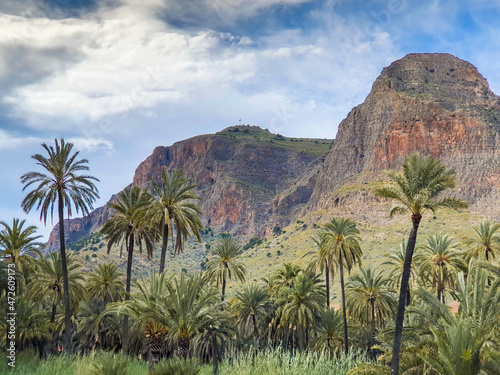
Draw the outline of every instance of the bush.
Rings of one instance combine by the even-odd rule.
[[[263,243],[263,240],[258,237],[252,237],[247,244],[243,246],[243,250],[247,250],[256,246],[258,246]]]
[[[280,235],[282,231],[280,226],[278,225],[276,225],[273,229],[273,234],[276,235]]]
[[[347,375],[389,375],[391,371],[390,372],[390,367],[372,363],[361,363],[356,367],[352,369],[347,372]]]
[[[128,362],[126,358],[119,354],[115,354],[111,352],[107,352],[96,356],[93,361],[89,366],[87,370],[87,375],[122,375],[127,373],[128,367]]]
[[[152,371],[150,371],[149,375],[196,375],[200,374],[201,370],[199,362],[193,359],[187,360],[176,358],[161,361]]]
[[[206,250],[210,250],[211,246],[210,244],[206,243],[205,246]]]

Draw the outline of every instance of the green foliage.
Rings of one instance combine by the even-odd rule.
[[[346,373],[346,375],[389,375],[390,373],[390,368],[387,366],[385,366],[373,363],[366,363],[366,362],[360,364]]]
[[[263,243],[263,240],[261,238],[257,237],[252,237],[249,241],[248,243],[243,246],[243,250],[247,250],[254,247],[258,246]]]
[[[116,354],[112,352],[106,352],[104,353],[100,353],[96,355],[92,358],[92,362],[89,366],[85,375],[122,375],[127,373],[128,365],[128,360],[120,354]]]
[[[194,359],[188,359],[186,360],[178,358],[173,358],[167,360],[161,361],[153,370],[149,372],[149,375],[198,375],[201,371],[201,367],[198,361]]]
[[[280,235],[282,231],[281,227],[278,225],[276,225],[273,229],[273,234],[276,235]]]

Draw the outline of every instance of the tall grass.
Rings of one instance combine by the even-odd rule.
[[[345,375],[349,370],[354,368],[365,360],[364,356],[352,351],[347,357],[343,356],[330,358],[328,354],[315,352],[305,353],[297,353],[283,352],[279,349],[252,351],[229,358],[224,359],[219,366],[219,375]],[[21,375],[87,375],[92,374],[92,370],[103,367],[118,367],[114,365],[126,363],[127,372],[122,375],[148,375],[148,363],[143,361],[124,357],[120,354],[112,355],[108,353],[96,353],[86,356],[70,356],[63,355],[56,357],[50,357],[45,360],[39,360],[33,351],[25,351],[17,354],[15,369],[8,371],[5,359],[0,364],[0,374]],[[211,364],[200,366],[200,375],[211,375],[213,370]]]
[[[277,348],[273,350],[269,350],[246,353],[232,359],[227,359],[220,364],[219,371],[219,375],[345,375],[347,371],[357,366],[364,359],[356,354],[351,352],[346,358],[345,356],[330,358],[328,354],[315,352],[305,353],[297,353],[283,352]],[[211,374],[211,369],[206,367],[202,371],[202,375],[207,375]]]

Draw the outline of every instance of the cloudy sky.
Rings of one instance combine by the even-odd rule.
[[[16,216],[38,226],[45,239],[51,229],[39,224],[37,212],[25,215],[19,207],[24,194],[18,177],[37,166],[29,156],[42,151],[40,143],[63,137],[72,141],[90,163],[91,173],[100,179],[99,187],[101,198],[95,206],[103,205],[110,196],[131,182],[135,168],[158,145],[166,145],[201,133],[212,133],[239,122],[256,125],[288,136],[334,138],[339,124],[352,107],[363,101],[383,67],[411,52],[448,52],[473,63],[488,80],[493,91],[500,94],[500,1],[482,0],[471,1],[349,0],[1,0],[0,8],[0,220],[9,221]]]

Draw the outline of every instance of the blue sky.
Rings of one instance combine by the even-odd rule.
[[[198,134],[215,132],[239,122],[255,125],[289,136],[334,138],[339,124],[352,108],[363,101],[383,67],[411,52],[448,52],[473,63],[488,80],[493,91],[500,94],[500,1],[429,1],[391,0],[354,1],[282,0],[67,0],[25,1],[5,0],[0,4],[0,154],[2,178],[0,182],[0,220],[11,221],[13,217],[26,219],[46,237],[52,227],[39,224],[37,212],[25,215],[19,207],[24,193],[18,177],[36,167],[30,155],[42,151],[40,143],[63,137],[72,141],[90,163],[90,172],[102,181],[98,184],[101,197],[95,207],[104,204],[110,196],[131,182],[136,167],[158,145],[166,145]]]

